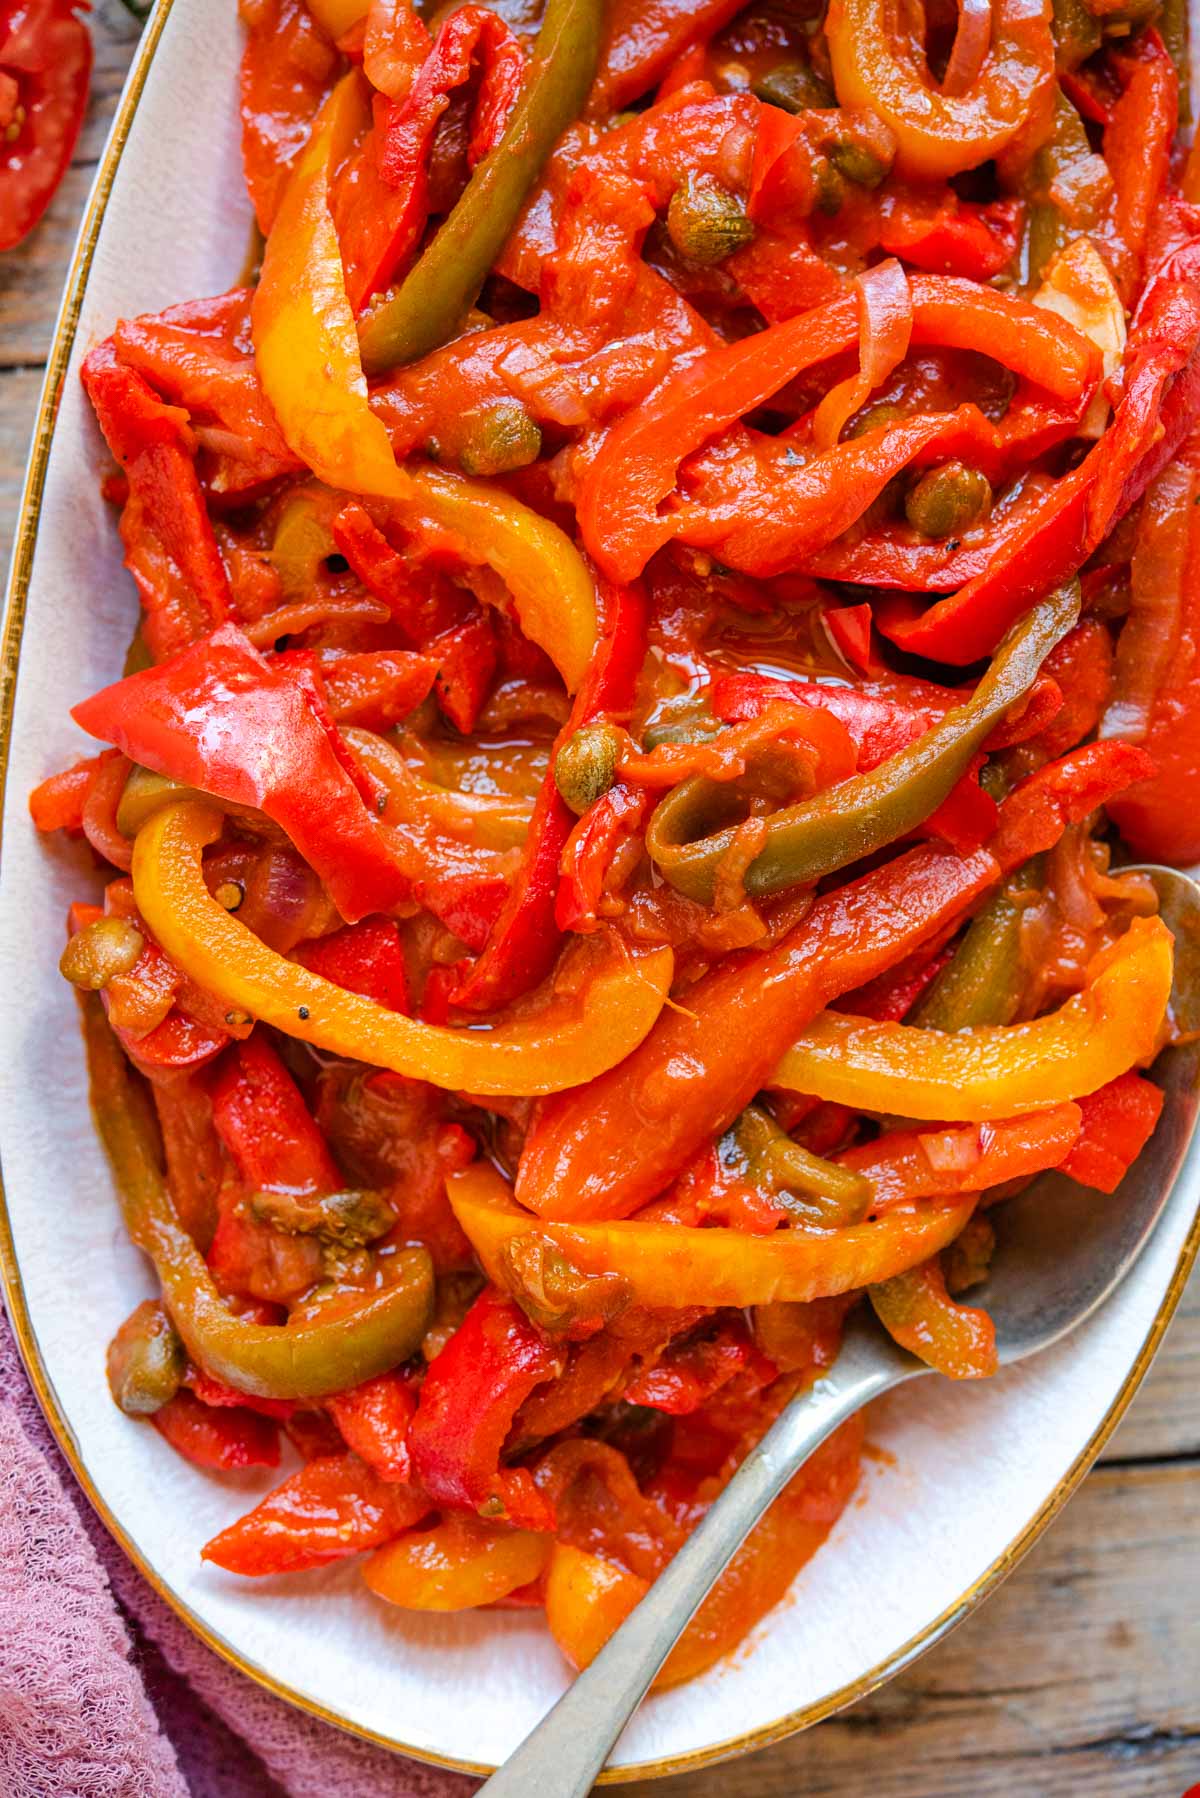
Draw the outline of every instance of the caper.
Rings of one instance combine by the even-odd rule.
[[[711,178],[689,173],[672,195],[667,214],[667,231],[672,242],[679,251],[693,261],[706,265],[715,265],[750,241],[755,231],[740,199]]]
[[[116,975],[128,972],[138,960],[145,945],[143,936],[130,921],[116,917],[100,917],[71,937],[60,959],[60,972],[74,985],[84,990],[99,991]]]
[[[926,472],[908,493],[905,502],[905,513],[910,525],[923,536],[933,539],[943,539],[960,535],[985,517],[991,506],[992,494],[990,483],[982,473],[957,461],[950,461]]]
[[[541,451],[542,437],[539,427],[524,406],[515,401],[499,402],[479,412],[468,424],[467,434],[459,453],[459,462],[464,472],[471,476],[486,477],[513,471],[527,466],[536,460]]]
[[[836,170],[848,181],[863,188],[876,188],[889,173],[892,162],[866,143],[849,136],[831,142],[827,153]]]
[[[752,91],[757,98],[793,114],[812,109],[825,109],[834,106],[834,96],[827,84],[808,64],[798,60],[786,60],[780,62],[753,84]]]
[[[121,1410],[131,1416],[152,1414],[173,1398],[180,1387],[187,1364],[183,1345],[161,1303],[146,1299],[130,1314],[109,1343],[106,1360],[108,1382],[113,1398]]]
[[[814,160],[813,175],[817,208],[826,216],[837,215],[845,199],[845,182],[829,156],[819,156]]]
[[[571,810],[581,816],[613,784],[622,750],[622,736],[615,726],[601,720],[580,728],[564,743],[555,756],[554,771],[556,784],[562,797]]]

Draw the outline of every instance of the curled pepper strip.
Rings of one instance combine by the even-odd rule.
[[[1031,687],[1047,654],[1075,624],[1079,609],[1078,587],[1072,584],[1045,600],[1010,634],[968,702],[945,715],[914,742],[873,769],[855,776],[830,791],[779,811],[766,821],[767,842],[745,872],[745,892],[756,898],[793,885],[812,882],[875,851],[919,826],[942,805],[1001,716]],[[645,836],[649,853],[671,884],[695,900],[711,904],[719,864],[733,843],[736,824],[697,838],[694,833],[729,804],[712,783],[694,779],[681,785],[659,803]]]
[[[998,1367],[994,1325],[985,1310],[956,1303],[948,1294],[940,1260],[934,1258],[870,1288],[870,1300],[877,1315],[895,1341],[947,1377],[958,1379],[989,1377]]]
[[[202,850],[220,835],[220,816],[209,807],[192,803],[163,809],[144,824],[135,844],[133,878],[140,909],[163,946],[199,984],[229,1005],[319,1047],[452,1090],[519,1095],[547,1093],[590,1080],[629,1054],[649,1031],[669,990],[674,958],[668,949],[603,951],[578,997],[554,997],[536,1011],[486,1031],[456,1030],[424,1024],[339,987],[270,950],[207,892],[201,865]]]
[[[450,1178],[448,1188],[453,1210],[491,1279],[503,1289],[507,1245],[515,1238],[535,1231],[588,1274],[616,1273],[628,1281],[635,1303],[651,1307],[754,1305],[784,1300],[806,1301],[848,1291],[888,1278],[928,1258],[958,1235],[974,1208],[975,1197],[954,1204],[895,1208],[878,1220],[821,1232],[785,1229],[760,1237],[721,1227],[702,1228],[628,1220],[570,1223],[535,1218],[511,1202],[505,1182],[492,1167],[477,1163]]]
[[[338,84],[316,118],[309,141],[292,170],[267,245],[250,315],[260,381],[289,447],[327,486],[393,498],[406,497],[411,487],[394,460],[386,430],[370,409],[352,309],[347,295],[338,238],[330,206],[330,170],[347,148],[358,112],[358,74],[354,70]]]
[[[864,272],[856,282],[860,343],[860,369],[828,392],[818,406],[813,421],[814,444],[821,451],[834,446],[848,420],[864,405],[872,391],[881,386],[907,354],[913,327],[912,299],[907,280],[898,262],[892,258]]]
[[[89,995],[82,1004],[93,1110],[113,1168],[120,1207],[131,1238],[153,1261],[171,1317],[190,1354],[206,1371],[241,1392],[267,1399],[309,1399],[345,1389],[400,1363],[416,1349],[426,1329],[433,1302],[433,1272],[425,1248],[401,1249],[393,1262],[393,1283],[326,1321],[264,1326],[236,1316],[226,1308],[198,1249],[180,1223],[158,1166],[153,1115],[145,1094],[133,1082],[98,999]]]
[[[1055,49],[1048,8],[1039,0],[993,0],[990,45],[976,79],[961,93],[932,83],[919,38],[903,29],[895,0],[831,0],[826,27],[835,86],[841,105],[872,108],[897,134],[897,171],[922,180],[942,180],[993,159],[1019,138],[1033,148],[1049,126],[1055,94]]]
[[[500,142],[475,169],[463,193],[396,293],[366,314],[361,335],[362,362],[371,374],[424,355],[455,334],[507,239],[526,196],[560,134],[577,117],[596,68],[603,17],[602,0],[549,0],[533,50],[529,76]]]
[[[1092,961],[1086,987],[1053,1013],[1026,1023],[971,1027],[950,1033],[895,1023],[877,1023],[829,1010],[814,1021],[778,1065],[769,1084],[855,1107],[921,1119],[980,1121],[1045,1110],[1089,1094],[1154,1055],[1171,989],[1173,956],[1171,932],[1157,919],[1135,919],[1126,934]]]

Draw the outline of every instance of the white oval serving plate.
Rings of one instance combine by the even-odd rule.
[[[288,1579],[243,1583],[201,1563],[197,1548],[272,1483],[272,1476],[209,1477],[185,1465],[154,1432],[124,1419],[106,1393],[103,1349],[115,1326],[151,1288],[145,1264],[125,1239],[89,1116],[73,999],[56,971],[67,902],[98,885],[81,856],[36,838],[25,805],[30,787],[86,749],[67,707],[119,673],[137,602],[97,480],[106,458],[77,377],[82,355],[122,316],[225,290],[238,276],[250,234],[239,164],[235,93],[239,38],[233,0],[160,0],[127,86],[89,208],[64,303],[33,448],[12,575],[2,666],[7,783],[0,902],[0,992],[5,996],[0,1125],[7,1213],[0,1220],[0,1270],[22,1350],[48,1417],[94,1505],[156,1588],[204,1639],[243,1671],[301,1707],[383,1744],[440,1764],[483,1772],[505,1757],[563,1689],[567,1672],[538,1617],[514,1612],[439,1618],[406,1615],[370,1598],[352,1566]],[[1090,1465],[1136,1389],[1173,1310],[1200,1239],[1195,1217],[1200,1161],[1194,1154],[1151,1246],[1114,1303],[1063,1348],[980,1387],[921,1381],[878,1410],[870,1434],[886,1454],[868,1464],[860,1494],[795,1589],[732,1660],[698,1682],[648,1701],[623,1736],[607,1779],[673,1772],[774,1740],[853,1701],[911,1660],[984,1596],[1047,1525]]]

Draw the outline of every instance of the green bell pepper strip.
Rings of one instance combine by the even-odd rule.
[[[868,1213],[873,1195],[872,1182],[866,1177],[816,1155],[794,1142],[765,1109],[752,1103],[743,1112],[730,1131],[740,1152],[746,1157],[748,1172],[771,1188],[797,1194],[819,1213],[819,1222],[828,1228],[861,1222]]]
[[[598,65],[604,14],[603,0],[550,0],[533,50],[530,73],[499,144],[476,168],[464,191],[394,295],[371,308],[361,321],[360,348],[364,370],[370,375],[419,358],[448,340],[461,325],[510,233],[526,197],[560,135],[578,116]]]
[[[744,872],[746,895],[758,899],[799,884],[810,884],[873,853],[918,827],[942,804],[1000,718],[1030,688],[1048,652],[1072,629],[1080,610],[1079,586],[1074,580],[1037,604],[1009,633],[968,702],[953,709],[915,741],[879,765],[768,818],[764,846]],[[711,905],[718,867],[734,841],[741,804],[736,788],[697,777],[682,783],[659,802],[645,836],[649,854],[669,882],[691,899]]]
[[[263,1325],[232,1314],[223,1303],[201,1254],[179,1220],[159,1167],[152,1109],[142,1088],[135,1084],[97,996],[88,994],[81,1002],[93,1111],[114,1173],[121,1210],[131,1238],[153,1262],[161,1284],[164,1303],[191,1357],[207,1372],[241,1392],[261,1398],[307,1400],[338,1392],[391,1369],[415,1351],[426,1330],[433,1306],[434,1280],[429,1251],[421,1247],[400,1250],[394,1260],[395,1282],[335,1316],[299,1324]]]
[[[1042,859],[1039,855],[1026,863],[1009,878],[968,927],[952,958],[931,984],[909,1022],[925,1028],[950,1031],[981,1025],[1007,1025],[1015,1020],[1022,992],[1020,953],[1021,923],[1027,909],[1026,901],[1039,889],[1042,879]]]

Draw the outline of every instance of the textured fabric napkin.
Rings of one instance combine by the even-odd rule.
[[[7,1798],[468,1798],[478,1783],[386,1753],[290,1708],[233,1670],[196,1639],[138,1573],[96,1517],[56,1446],[28,1383],[6,1318],[0,1309],[0,1792]]]

